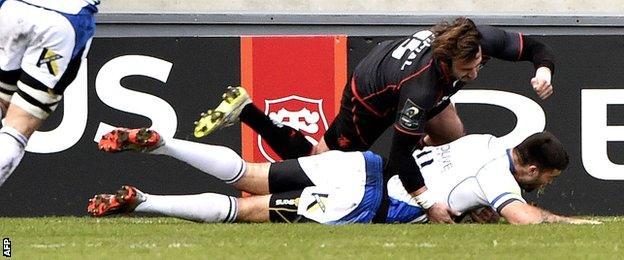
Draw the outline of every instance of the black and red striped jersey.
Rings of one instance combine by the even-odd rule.
[[[368,111],[380,117],[396,117],[395,126],[398,130],[410,134],[422,134],[424,130],[424,124],[434,111],[436,107],[447,104],[449,97],[462,88],[465,83],[453,78],[452,74],[446,66],[442,66],[439,61],[433,58],[431,45],[435,39],[434,33],[429,30],[423,30],[404,38],[381,42],[358,64],[354,71],[351,84],[351,92],[360,103],[364,105]],[[546,66],[553,70],[552,55],[541,45],[531,48],[531,53],[525,53],[526,49],[525,38],[521,33],[510,32],[490,26],[477,26],[481,39],[481,46],[484,64],[490,57],[511,61],[529,60],[533,62],[535,67]]]

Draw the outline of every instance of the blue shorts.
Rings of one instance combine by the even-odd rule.
[[[345,216],[338,220],[327,223],[328,224],[368,223],[371,222],[380,206],[383,193],[383,161],[381,157],[373,152],[368,151],[363,153],[366,165],[366,178],[365,191],[361,202],[355,209]]]

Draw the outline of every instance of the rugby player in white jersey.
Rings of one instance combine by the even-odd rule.
[[[18,165],[22,158],[29,138],[55,109],[60,101],[66,87],[75,79],[82,61],[86,56],[95,30],[94,16],[98,9],[99,0],[0,0],[0,116],[3,120],[0,132],[0,185],[2,185]]]
[[[99,194],[90,199],[87,211],[94,216],[133,212],[154,213],[202,222],[316,222],[326,224],[370,223],[376,215],[382,214],[385,223],[397,223],[426,222],[426,212],[405,189],[396,175],[387,182],[388,194],[384,194],[383,158],[371,152],[353,152],[331,151],[316,155],[274,163],[247,163],[230,148],[173,139],[163,140],[155,131],[147,129],[125,129],[121,128],[104,135],[99,144],[100,149],[110,152],[130,150],[167,155],[183,161],[242,190],[254,194],[249,197],[239,198],[213,193],[189,195],[155,195],[142,192],[131,186],[125,186],[114,194]],[[569,159],[561,143],[549,132],[541,132],[529,137],[516,147],[508,149],[500,145],[496,137],[489,135],[468,135],[446,145],[424,148],[415,152],[414,157],[433,196],[430,201],[443,203],[453,210],[462,213],[484,207],[490,207],[512,224],[549,223],[558,222],[581,224],[600,224],[596,221],[564,217],[527,204],[521,195],[521,189],[528,191],[542,188],[552,182],[567,166]],[[385,211],[380,206],[384,199],[390,204]]]

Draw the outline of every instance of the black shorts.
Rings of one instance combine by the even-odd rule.
[[[290,159],[280,162],[272,163],[269,169],[269,189],[271,196],[269,203],[269,218],[271,222],[294,223],[313,221],[297,214],[298,205],[298,201],[302,193],[305,188],[314,185],[301,167],[297,159]]]
[[[304,171],[301,167],[297,159],[288,159],[288,160],[272,163],[269,169],[268,183],[269,185],[269,192],[273,194],[278,193],[302,190],[310,186],[314,186],[314,183],[309,179]]]

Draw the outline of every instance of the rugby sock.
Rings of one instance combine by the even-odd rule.
[[[0,186],[4,183],[19,164],[19,163],[24,155],[27,142],[28,139],[14,128],[7,126],[5,126],[0,129]]]
[[[239,117],[239,119],[250,127],[263,138],[276,153],[284,160],[297,158],[310,155],[313,146],[300,131],[286,125],[273,121],[252,103],[244,107]]]
[[[206,144],[170,138],[165,140],[164,145],[152,151],[151,154],[164,154],[185,162],[196,168],[217,178],[222,180],[227,183],[233,183],[237,181],[243,176],[246,169],[246,164],[238,154],[231,149],[226,147]]]
[[[232,222],[236,219],[238,207],[237,206],[237,198],[220,194],[210,193],[192,195],[160,195],[142,194],[145,200],[136,206],[134,211],[137,212],[162,214],[165,215],[194,221],[205,222]]]

